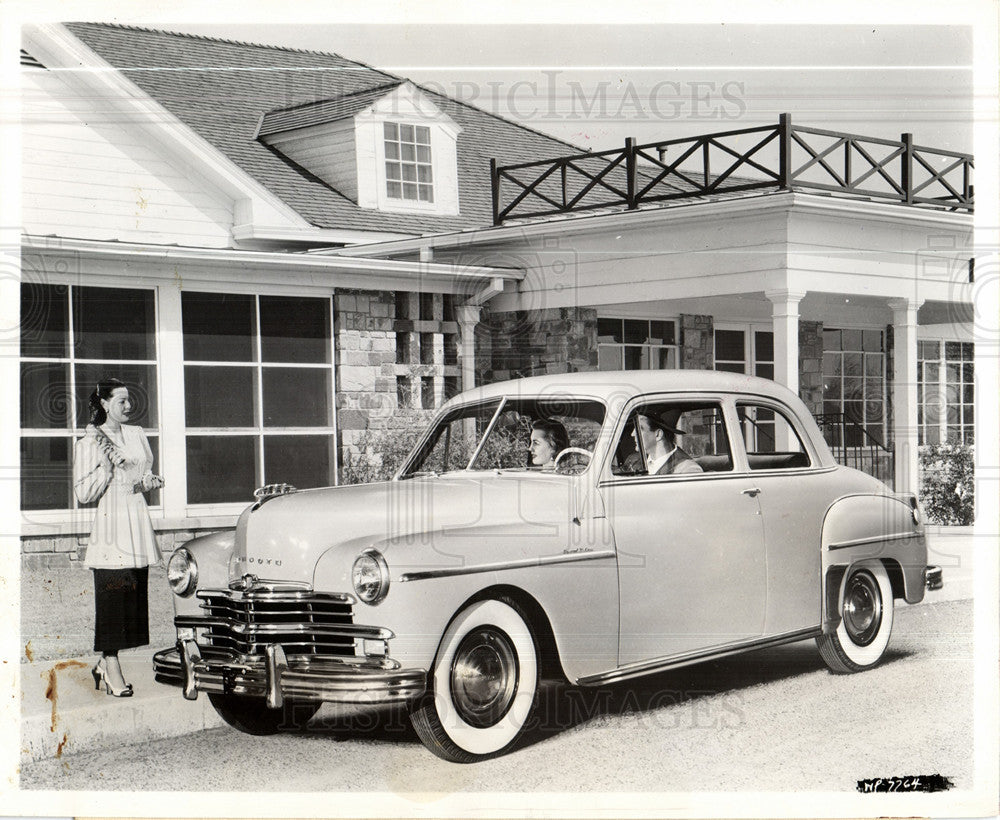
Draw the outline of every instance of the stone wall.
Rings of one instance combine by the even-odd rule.
[[[83,560],[85,556],[88,534],[70,535],[23,536],[21,541],[22,561],[24,565],[33,568],[43,568],[47,566],[62,565]],[[155,532],[156,540],[165,561],[175,549],[196,537],[208,535],[219,530],[215,529],[185,530],[166,530]]]
[[[481,326],[489,329],[489,358],[477,356],[477,383],[487,383],[537,375],[566,373],[596,370],[598,365],[597,348],[597,310],[592,308],[554,308],[530,312],[520,311],[499,313],[483,311]],[[477,332],[477,346],[481,337]]]
[[[702,315],[680,314],[680,368],[689,370],[693,369],[714,370],[714,330],[713,317],[709,315]]]
[[[813,415],[823,413],[823,322],[799,320],[799,395]]]

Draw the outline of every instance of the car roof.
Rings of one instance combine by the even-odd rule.
[[[795,395],[785,387],[771,380],[729,372],[698,370],[631,370],[627,371],[594,371],[529,377],[484,385],[456,396],[448,404],[463,404],[472,400],[514,395],[574,394],[606,401],[627,399],[633,396],[657,392],[674,392],[741,393],[769,396],[791,405],[800,413],[803,409]]]

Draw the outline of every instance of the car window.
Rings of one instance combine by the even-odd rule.
[[[500,469],[512,469],[548,472],[580,473],[588,466],[605,416],[605,407],[598,401],[559,397],[519,399],[508,398],[471,467],[475,470]],[[533,439],[540,442],[532,449]]]
[[[504,469],[579,473],[588,467],[605,417],[605,405],[593,400],[559,397],[555,398],[507,398],[455,408],[437,421],[429,436],[419,445],[402,477],[459,470],[491,470]],[[543,450],[538,445],[533,458],[532,438],[538,428],[544,431],[548,446]]]
[[[620,476],[654,474],[690,474],[733,471],[733,462],[722,409],[718,403],[669,402],[650,402],[640,405],[631,412],[614,451],[612,461],[612,473]]]
[[[738,416],[749,463],[750,470],[775,469],[792,469],[810,466],[810,459],[797,431],[785,414],[769,406],[747,402],[742,402],[737,405]]]

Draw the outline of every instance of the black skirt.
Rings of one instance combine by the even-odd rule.
[[[148,620],[148,567],[120,569],[94,569],[95,595],[95,651],[103,653],[113,653],[119,650],[147,645],[149,641]]]

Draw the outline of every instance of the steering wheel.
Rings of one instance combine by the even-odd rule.
[[[553,461],[554,470],[560,474],[569,475],[581,474],[588,466],[593,456],[591,452],[585,449],[578,447],[569,447],[560,451],[555,457]],[[564,457],[569,459],[565,465],[560,466],[560,462]],[[568,458],[572,456],[579,457],[586,459],[582,461],[578,458]]]

